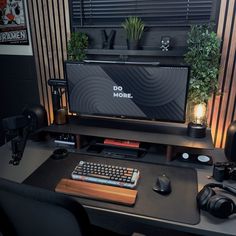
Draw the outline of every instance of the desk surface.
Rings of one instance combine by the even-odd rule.
[[[113,228],[113,230],[119,231],[120,233],[125,224],[134,225],[134,230],[141,223],[154,227],[160,227],[204,235],[236,235],[236,216],[234,215],[228,219],[218,219],[205,212],[201,212],[200,223],[196,225],[192,225],[148,217],[122,212],[86,205],[85,206],[88,212],[91,222],[97,224],[102,224],[102,221],[106,225],[106,218],[109,217],[109,219],[120,220],[118,225],[116,221],[113,225],[117,225],[117,229]],[[0,177],[6,178],[18,182],[22,182],[50,156],[54,148],[46,143],[36,143],[28,141],[23,158],[19,166],[12,166],[8,164],[11,157],[10,143],[0,147]],[[212,167],[190,164],[197,169],[199,188],[200,190],[204,184],[213,182],[206,177],[211,175]],[[151,154],[143,161],[149,162],[153,162],[154,160],[158,163],[165,163],[166,161],[163,155]],[[224,161],[225,159],[222,150],[210,150],[210,153],[215,161]],[[186,163],[181,163],[174,161],[167,164],[174,165],[189,165]],[[236,201],[235,197],[230,196],[230,197]],[[95,216],[99,213],[99,217]],[[233,184],[236,187],[235,181]]]
[[[67,157],[60,160],[57,160],[50,158],[45,162],[28,178],[23,182],[30,185],[47,189],[54,191],[57,185],[62,178],[70,178],[71,174],[75,167],[81,160],[110,165],[130,167],[138,169],[140,172],[141,177],[138,182],[136,189],[139,192],[134,206],[126,206],[119,204],[110,203],[106,201],[101,201],[82,198],[76,198],[81,204],[126,213],[153,218],[165,219],[170,221],[174,221],[193,225],[199,223],[200,219],[195,198],[197,194],[197,174],[196,170],[192,168],[178,167],[166,165],[160,165],[127,160],[124,160],[85,154],[74,153],[70,153]],[[167,175],[171,181],[172,190],[171,194],[167,195],[158,194],[151,189],[156,182],[157,176],[163,174]],[[184,208],[179,202],[184,202]]]

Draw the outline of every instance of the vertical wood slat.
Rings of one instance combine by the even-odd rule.
[[[42,66],[44,69],[44,77],[42,78],[42,82],[44,87],[45,93],[46,98],[47,96],[47,105],[49,113],[49,117],[51,120],[52,114],[51,109],[51,105],[52,103],[50,93],[50,89],[47,85],[47,80],[50,76],[49,71],[48,49],[47,39],[46,26],[45,21],[46,15],[44,15],[44,10],[47,8],[45,7],[47,6],[43,5],[43,1],[37,1],[38,13],[38,18],[39,30],[42,48],[41,49],[42,55],[41,53],[42,60],[40,61],[44,64]]]
[[[69,1],[66,1],[62,0],[64,3],[64,15],[65,13],[64,17],[65,27],[64,25],[65,29],[65,37],[63,43],[64,41],[64,47],[67,48],[67,44],[69,39],[71,35],[70,26],[70,22],[69,5]],[[68,102],[64,95],[63,99],[64,98],[66,101],[66,107],[70,107],[68,105]],[[67,53],[65,53],[64,58],[64,60],[67,60]],[[63,49],[64,51],[64,48]]]
[[[227,51],[229,43],[229,37],[228,32],[230,31],[232,18],[233,13],[232,9],[232,4],[233,4],[232,0],[227,0],[228,2],[228,6],[225,10],[225,12],[221,12],[224,10],[222,8],[219,15],[224,14],[224,17],[222,22],[220,22],[220,26],[223,25],[223,30],[221,30],[221,34],[220,36],[219,31],[217,32],[219,37],[222,39],[222,49],[220,66],[219,79],[218,78],[219,85],[219,89],[222,94],[221,96],[216,96],[214,102],[214,109],[212,122],[211,127],[214,143],[215,145],[217,135],[218,123],[221,106],[222,96],[223,98],[224,81],[224,77],[226,65],[227,55]]]
[[[48,10],[47,11],[48,7],[47,5],[48,1],[47,0],[43,0],[43,9],[45,25],[45,29],[46,38],[47,48],[48,60],[48,64],[49,76],[52,77],[54,76],[53,59],[52,48],[51,42],[50,27],[46,27],[47,26],[49,25],[49,21]]]
[[[232,78],[233,80],[233,75],[235,63],[234,60],[235,56],[236,44],[236,19],[234,14],[233,24],[232,22],[231,36],[230,37],[231,43],[229,46],[229,57],[227,67],[227,71],[225,76],[225,80],[224,95],[222,102],[222,107],[219,120],[218,131],[221,135],[217,136],[216,143],[217,145],[221,146],[224,142],[226,134],[226,130],[223,128],[226,126],[231,122],[230,115],[231,113],[232,115],[232,105],[230,101],[233,95],[235,95],[235,94],[231,92],[234,87],[231,86],[234,84]],[[234,8],[235,10],[235,5]]]
[[[30,19],[29,22],[31,30],[31,35],[35,36],[36,34],[35,19],[33,16],[33,7],[31,2],[31,0],[29,4],[28,2],[28,10],[31,14],[28,13],[29,19]],[[44,106],[44,98],[42,88],[42,83],[41,79],[37,79],[38,85],[39,95],[40,101]],[[40,67],[38,66],[39,64],[39,58],[37,57],[35,57],[36,70],[36,74],[39,75],[41,75]],[[33,39],[34,42],[32,46],[33,46],[33,51],[36,53],[38,51],[38,47],[39,45],[35,39],[35,37]]]
[[[58,78],[62,78],[64,73],[63,72],[63,59],[62,54],[63,54],[61,46],[61,31],[59,17],[59,12],[58,8],[60,7],[61,8],[63,6],[58,6],[58,0],[53,0],[54,17],[55,27],[55,38],[57,46],[57,52],[58,70]]]
[[[36,67],[37,77],[39,88],[40,94],[42,94],[42,97],[40,97],[40,101],[42,105],[44,105],[48,115],[48,119],[50,120],[50,110],[48,104],[48,98],[47,94],[45,90],[45,80],[44,82],[45,75],[45,71],[43,59],[42,46],[42,41],[40,37],[40,28],[39,21],[38,6],[36,1],[32,1],[32,2],[29,0],[28,3],[30,14],[29,13],[30,21],[32,38],[32,42],[34,53],[36,60]]]
[[[67,1],[61,0],[53,0],[49,1],[45,0],[36,0],[34,1],[28,0],[27,3],[29,7],[30,24],[32,37],[32,41],[35,59],[38,84],[41,104],[44,105],[46,110],[47,110],[49,122],[52,123],[53,121],[53,115],[51,93],[51,89],[46,82],[51,78],[64,78],[64,68],[63,64],[67,57],[67,51],[66,53],[67,44],[70,32],[69,7]],[[68,105],[65,97],[63,94],[63,106]]]
[[[58,9],[59,12],[60,28],[66,29],[66,14],[65,9],[64,2],[68,2],[69,1],[59,0],[58,3],[59,8]],[[61,60],[62,62],[66,60],[67,58],[67,43],[66,30],[62,31],[61,32],[61,50],[62,58]],[[63,94],[62,99],[62,103],[64,107],[68,107],[67,100],[65,94]],[[62,70],[62,73],[61,78],[65,79],[64,78],[64,71]],[[62,64],[62,69],[63,69],[64,64],[63,66]]]
[[[224,21],[226,14],[225,15],[227,5],[227,1],[221,1],[221,3],[218,22],[217,34],[220,39],[224,38],[222,37],[224,28],[225,24],[224,26],[225,21]],[[218,103],[218,97],[215,97],[215,95],[209,100],[208,105],[208,124],[211,128],[212,124],[213,116],[214,115],[213,112],[215,103]],[[212,131],[214,134],[213,128],[212,126]]]
[[[220,95],[215,97],[212,103],[209,108],[210,112],[212,115],[212,119],[210,123],[214,143],[216,147],[224,147],[226,136],[227,129],[229,125],[236,117],[234,117],[235,112],[236,78],[236,64],[235,60],[236,44],[236,0],[227,0],[221,1],[220,18],[219,16],[218,32],[217,30],[218,35],[222,40],[222,49],[220,65],[219,82]]]
[[[233,120],[236,120],[236,98],[234,101],[234,109]]]

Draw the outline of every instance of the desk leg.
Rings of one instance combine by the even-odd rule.
[[[80,135],[76,135],[76,148],[79,149],[80,149],[81,145],[81,139]]]
[[[174,147],[170,145],[167,145],[166,155],[167,161],[172,161],[174,153]]]

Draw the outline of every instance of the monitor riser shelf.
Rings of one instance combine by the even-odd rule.
[[[55,125],[53,124],[49,126],[44,128],[43,130],[50,133],[59,133],[72,134],[76,135],[78,139],[83,136],[88,136],[100,138],[107,138],[125,140],[135,141],[147,143],[152,144],[161,144],[166,146],[166,157],[168,161],[172,160],[174,155],[174,151],[175,147],[180,147],[188,149],[202,149],[206,150],[214,149],[212,141],[211,132],[208,128],[206,132],[206,137],[202,138],[194,138],[187,136],[187,125],[185,124],[172,123],[154,122],[138,122],[134,121],[131,126],[132,120],[128,121],[124,121],[116,120],[111,122],[110,120],[99,122],[99,119],[93,120],[92,121],[86,120],[82,120],[72,116],[69,119],[68,123],[63,125]]]

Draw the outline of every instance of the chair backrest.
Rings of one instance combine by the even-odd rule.
[[[28,236],[47,236],[51,235],[64,236],[79,236],[90,235],[90,225],[88,217],[83,207],[73,199],[62,194],[22,184],[20,184],[0,178],[0,231],[3,236],[7,235]]]

